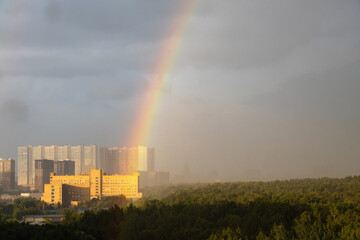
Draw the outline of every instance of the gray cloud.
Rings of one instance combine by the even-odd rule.
[[[360,97],[358,93],[360,90],[360,80],[359,82],[360,70],[356,67],[357,63],[347,66],[334,68],[324,72],[318,73],[310,73],[302,75],[283,83],[277,91],[267,93],[253,99],[252,104],[275,111],[303,114],[310,113],[324,118],[335,117],[349,118],[360,117],[360,109],[358,105],[360,101]]]
[[[258,67],[262,65],[272,64],[289,55],[299,47],[308,45],[311,41],[321,38],[339,36],[338,33],[344,34],[351,34],[358,39],[359,35],[353,33],[360,27],[358,14],[360,6],[359,1],[347,1],[345,5],[335,1],[292,1],[289,5],[288,1],[267,2],[241,1],[231,1],[224,4],[217,1],[210,1],[212,5],[208,14],[202,17],[194,17],[188,33],[188,44],[184,43],[181,64],[207,68],[211,67],[220,68],[241,68]],[[203,2],[203,6],[210,4]]]
[[[157,150],[157,167],[179,173],[187,162],[194,172],[216,170],[220,175],[252,180],[276,178],[352,174],[360,170],[357,160],[360,155],[357,145],[360,140],[359,125],[359,110],[360,12],[360,1],[313,0],[297,1],[279,0],[271,2],[245,1],[232,0],[228,1],[209,0],[199,2],[189,21],[173,66],[173,71],[168,73],[168,84],[160,97],[162,101],[154,115],[155,123],[150,142]],[[157,0],[149,4],[147,0],[105,1],[87,0],[50,2],[41,0],[31,4],[25,1],[20,6],[11,1],[2,1],[0,11],[0,130],[4,138],[0,139],[0,157],[16,157],[16,146],[30,144],[96,144],[120,145],[125,143],[142,95],[151,82],[151,77],[175,19],[181,14],[182,0]]]
[[[27,121],[29,112],[29,108],[24,102],[14,99],[10,99],[8,100],[2,104],[1,109],[1,115],[6,118],[12,123],[23,123]]]
[[[19,42],[23,45],[40,48],[50,47],[55,48],[67,47],[78,48],[85,45],[116,41],[125,42],[144,42],[158,40],[166,33],[167,29],[180,2],[175,0],[167,1],[157,1],[150,5],[143,0],[133,1],[109,1],[101,5],[96,1],[81,1],[74,3],[59,1],[54,1],[50,3],[46,1],[39,1],[31,5],[31,12],[26,12],[26,8],[22,9],[16,8],[11,4],[5,5],[6,20],[13,23],[15,28],[20,28],[22,39],[19,39],[15,42],[8,41],[7,44],[16,46]],[[32,28],[28,28],[30,24]]]

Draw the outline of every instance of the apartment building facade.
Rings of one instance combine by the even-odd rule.
[[[136,172],[130,175],[106,175],[102,169],[90,169],[88,173],[83,173],[79,175],[71,176],[58,176],[53,173],[50,176],[50,183],[45,185],[42,200],[50,204],[60,204],[64,206],[76,205],[78,202],[90,200],[95,198],[98,199],[109,196],[116,196],[123,195],[127,198],[132,199],[138,199],[142,197],[142,193],[139,192],[139,174]]]

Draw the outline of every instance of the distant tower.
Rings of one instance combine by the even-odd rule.
[[[71,159],[70,152],[71,154],[71,146],[69,145],[66,145],[62,146],[57,146],[57,161],[63,161],[61,160]]]
[[[74,161],[75,161],[75,174],[79,174],[82,172],[82,168],[84,159],[84,145],[78,145],[76,146],[70,146],[70,159]]]
[[[3,190],[14,190],[15,188],[15,161],[12,159],[5,160],[0,158],[0,184],[2,184]]]
[[[119,165],[118,163],[119,170],[119,174],[126,174],[126,163],[128,156],[128,147],[123,147],[119,149]]]
[[[95,145],[91,145],[89,146],[84,146],[84,160],[81,168],[81,172],[87,172],[91,169],[96,169],[97,151],[97,146]]]
[[[50,173],[53,172],[54,172],[54,161],[52,160],[40,159],[42,160],[35,160],[35,190],[37,190],[41,192],[44,192],[44,184],[49,184],[50,182]]]
[[[154,149],[139,145],[139,146],[132,147],[128,149],[128,152],[126,164],[126,173],[129,174],[136,171],[154,171],[155,166],[154,161]]]
[[[104,170],[106,174],[120,174],[120,151],[119,147],[111,147],[113,148],[108,148],[108,157],[105,165]]]
[[[30,146],[24,146],[22,147],[18,147],[18,184],[21,185],[29,185],[31,180],[30,181],[31,167],[31,160],[32,158],[31,153],[32,147]]]

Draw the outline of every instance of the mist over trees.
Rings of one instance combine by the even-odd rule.
[[[10,239],[162,239],[196,239],[223,240],[247,239],[251,240],[280,239],[360,239],[360,175],[341,179],[326,178],[265,182],[198,184],[174,185],[150,188],[144,189],[144,198],[132,203],[121,197],[115,197],[81,203],[81,207],[86,207],[90,209],[82,213],[77,213],[76,208],[64,209],[65,217],[61,224],[30,225],[14,220],[16,209],[32,211],[50,207],[33,200],[19,200],[9,205],[1,205],[1,219],[0,228],[3,238]]]

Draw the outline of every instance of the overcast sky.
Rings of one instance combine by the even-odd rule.
[[[181,173],[186,163],[192,172],[205,176],[215,172],[224,179],[261,180],[325,176],[340,177],[360,173],[360,0],[307,0],[241,1],[199,0],[185,32],[173,69],[168,75],[168,84],[162,93],[162,99],[150,140],[150,145],[156,148],[156,169],[169,170],[173,174]],[[171,26],[181,10],[184,0],[145,0],[99,1],[95,0],[55,1],[40,0],[30,1],[0,0],[0,157],[17,159],[17,147],[21,145],[92,144],[119,146],[125,145],[139,101],[143,95]]]

